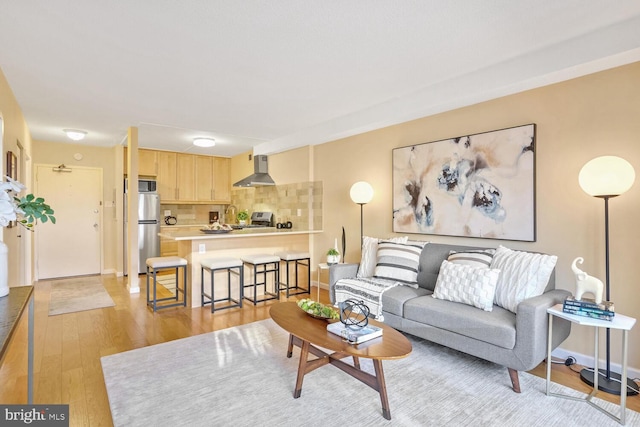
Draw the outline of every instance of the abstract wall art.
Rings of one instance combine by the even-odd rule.
[[[521,126],[393,149],[393,231],[398,232],[526,241],[536,241],[535,210],[535,123]]]

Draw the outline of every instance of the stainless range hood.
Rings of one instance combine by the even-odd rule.
[[[254,173],[251,175],[233,184],[234,187],[242,187],[265,186],[274,186],[275,184],[274,180],[268,175],[268,163],[266,155],[256,155],[254,158]]]

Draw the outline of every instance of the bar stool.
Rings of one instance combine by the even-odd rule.
[[[178,306],[186,306],[187,274],[187,260],[176,256],[169,256],[167,257],[161,257],[147,258],[146,264],[147,305],[152,307],[154,312],[160,309]],[[175,269],[176,279],[175,277],[176,287],[176,291],[175,296],[157,299],[157,272],[165,269]],[[179,269],[183,269],[184,280],[182,290],[179,285]],[[153,299],[150,298],[150,285],[149,281],[151,273],[153,276]],[[156,303],[171,300],[176,301],[175,303],[159,305]],[[182,294],[182,301],[180,301],[180,294]]]
[[[248,288],[253,287],[253,298],[246,296],[246,291],[244,298],[256,305],[258,302],[262,302],[279,298],[277,293],[279,286],[279,269],[280,259],[278,256],[267,254],[250,254],[242,257],[243,265],[253,269],[253,282],[249,284],[244,285],[244,288]],[[274,291],[270,293],[267,289],[267,278],[268,273],[274,273]],[[257,290],[258,286],[264,286],[264,294],[260,300],[257,296]],[[258,275],[262,275],[262,281],[258,283]]]
[[[201,267],[201,305],[211,304],[211,311],[213,314],[214,311],[237,307],[242,308],[244,273],[243,262],[240,258],[221,257],[219,258],[205,259],[200,261]],[[227,271],[227,296],[222,298],[215,299],[214,282],[214,276],[217,271]],[[239,299],[233,299],[231,289],[231,276],[233,273],[239,277]],[[204,274],[205,270],[210,272],[211,291],[210,295],[205,292],[204,285]],[[226,302],[230,304],[216,307],[217,302]],[[209,299],[206,302],[205,298]]]
[[[287,299],[291,295],[305,294],[310,293],[310,253],[306,252],[297,252],[285,251],[274,254],[279,257],[281,261],[285,263],[286,269],[286,282],[280,282],[279,290],[285,290]],[[298,267],[300,266],[307,267],[307,288],[300,286]],[[295,275],[295,282],[293,285],[290,281],[289,275],[290,269],[290,263],[294,263]],[[291,291],[295,289],[295,293]],[[282,274],[279,275],[282,279]]]

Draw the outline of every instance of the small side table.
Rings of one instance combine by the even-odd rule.
[[[592,399],[596,394],[598,390],[598,385],[599,369],[598,365],[599,357],[599,343],[598,336],[599,328],[607,328],[620,330],[623,332],[622,341],[622,369],[621,378],[625,381],[627,377],[628,351],[628,333],[635,324],[636,319],[616,313],[612,321],[602,320],[565,313],[561,303],[547,309],[548,317],[549,315],[547,361],[546,384],[546,395],[560,397],[573,400],[585,401],[592,406],[625,426],[625,417],[627,392],[621,392],[620,397],[620,418],[617,417],[603,408],[595,404]],[[551,362],[552,333],[553,315],[580,325],[590,326],[594,326],[594,340],[595,344],[594,359],[594,381],[593,390],[585,399],[581,398],[560,394],[550,392],[551,375]]]
[[[317,300],[319,303],[320,297],[320,281],[321,271],[324,270],[328,270],[330,269],[330,265],[326,263],[320,263],[319,265],[318,263],[317,276]]]

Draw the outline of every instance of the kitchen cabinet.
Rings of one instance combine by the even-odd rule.
[[[177,197],[177,165],[176,161],[177,153],[171,152],[159,151],[157,154],[158,172],[157,177],[157,190],[163,203],[170,201],[175,201]]]
[[[138,176],[157,176],[158,171],[157,158],[157,151],[153,150],[143,149],[138,149]],[[127,174],[128,164],[128,158],[127,147],[124,147],[124,171],[125,175]]]
[[[196,156],[188,154],[177,153],[176,158],[177,191],[176,201],[190,201],[192,202],[196,200],[196,171],[195,164]]]
[[[203,202],[230,203],[230,159],[221,157],[201,156],[196,156],[196,201]]]
[[[231,197],[231,183],[230,166],[231,162],[229,158],[218,157],[214,157],[213,184],[213,200],[230,203]]]
[[[157,190],[160,195],[162,203],[193,203],[197,204],[214,203],[230,203],[231,194],[230,175],[230,159],[221,157],[199,155],[162,151],[156,151],[157,177]]]

